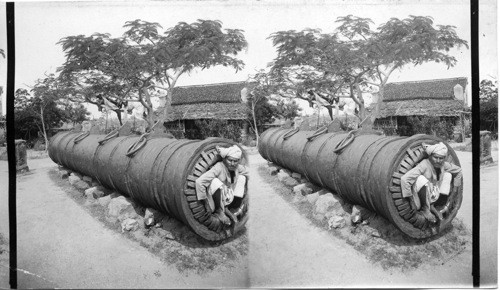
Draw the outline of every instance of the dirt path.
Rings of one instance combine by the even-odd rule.
[[[23,270],[18,272],[18,287],[23,288],[57,287],[68,288],[201,288],[228,287],[245,287],[247,283],[247,264],[243,260],[239,268],[217,270],[205,275],[180,273],[174,266],[169,266],[135,242],[106,228],[86,211],[72,200],[60,188],[56,187],[48,176],[48,171],[56,165],[49,159],[29,160],[31,174],[18,177],[17,205],[18,217],[18,267]]]

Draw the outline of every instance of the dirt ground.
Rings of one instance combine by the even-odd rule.
[[[348,243],[314,224],[277,192],[269,180],[262,178],[258,168],[267,162],[254,152],[250,156],[250,205],[251,217],[247,225],[248,253],[243,253],[239,261],[219,262],[217,266],[201,273],[195,269],[181,270],[176,261],[167,261],[158,254],[150,251],[137,240],[120,233],[108,227],[94,216],[87,208],[73,199],[63,187],[49,177],[51,173],[57,166],[49,158],[27,160],[31,173],[18,177],[17,205],[18,231],[18,288],[173,288],[266,287],[428,287],[468,287],[472,286],[471,265],[471,248],[466,249],[441,265],[422,265],[415,269],[403,271],[393,268],[385,269]],[[481,168],[481,285],[497,285],[498,151],[493,156],[496,164]],[[464,169],[464,200],[457,216],[469,230],[472,224],[472,211],[471,152],[457,152]],[[0,160],[0,235],[8,236],[7,201],[7,162]],[[0,255],[0,288],[8,287],[8,281],[4,281],[8,260],[5,253]],[[174,247],[178,251],[193,251],[188,244]]]

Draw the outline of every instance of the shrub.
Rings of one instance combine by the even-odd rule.
[[[413,116],[408,118],[408,124],[399,126],[398,129],[398,134],[402,136],[410,136],[416,134],[425,134],[437,136],[445,140],[453,139],[454,125],[451,123],[434,116]]]
[[[186,138],[191,139],[204,139],[208,137],[218,137],[230,139],[236,142],[241,142],[241,131],[240,127],[236,123],[225,120],[195,120],[195,124],[196,128],[192,129],[186,129]]]

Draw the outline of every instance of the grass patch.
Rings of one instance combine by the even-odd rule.
[[[423,265],[440,265],[444,264],[460,254],[471,250],[471,234],[462,221],[456,218],[452,221],[451,226],[436,236],[422,240],[414,239],[405,235],[383,217],[375,214],[368,219],[368,224],[362,224],[354,226],[350,224],[349,214],[341,210],[336,212],[348,221],[343,228],[330,230],[326,219],[318,221],[314,216],[314,206],[306,200],[299,202],[294,202],[294,194],[292,190],[284,185],[274,176],[269,176],[265,163],[258,168],[259,174],[265,182],[271,186],[275,193],[291,204],[301,215],[310,220],[312,224],[320,229],[328,231],[332,238],[340,239],[357,251],[364,255],[371,262],[379,265],[384,269],[390,271],[411,271]],[[375,234],[381,237],[374,237]]]

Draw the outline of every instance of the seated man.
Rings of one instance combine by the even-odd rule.
[[[425,218],[434,224],[437,220],[431,212],[431,208],[439,220],[442,219],[441,214],[431,205],[442,195],[449,195],[451,186],[452,177],[454,177],[454,191],[458,190],[461,183],[462,172],[461,168],[453,164],[444,161],[447,156],[448,151],[446,145],[441,142],[434,145],[423,145],[429,158],[423,160],[415,167],[410,170],[401,177],[401,182],[402,196],[409,199],[413,209],[422,211]]]
[[[199,177],[196,181],[196,192],[198,200],[205,200],[206,206],[224,225],[230,225],[231,221],[225,213],[226,209],[225,207],[233,202],[234,197],[243,198],[245,192],[246,182],[248,178],[248,173],[243,165],[239,164],[241,159],[242,153],[241,149],[234,144],[231,148],[217,148],[223,161],[217,163],[210,169]],[[231,216],[234,220],[236,217]],[[236,216],[240,213],[238,212]]]

